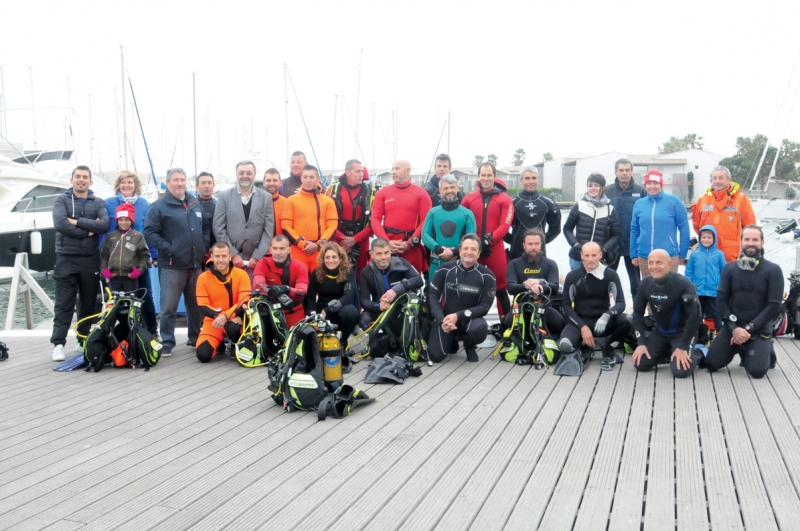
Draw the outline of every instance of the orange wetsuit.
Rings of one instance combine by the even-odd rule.
[[[303,250],[308,242],[316,243],[320,247],[333,237],[338,225],[338,213],[333,199],[317,192],[309,192],[302,190],[288,198],[283,208],[281,219],[282,233],[287,236],[291,243],[291,255],[293,259],[305,265],[308,271],[313,271],[317,266],[318,251],[307,255]]]
[[[226,333],[230,339],[235,341],[240,338],[233,336],[241,332],[241,326],[229,321],[238,313],[241,317],[243,310],[240,303],[246,300],[251,292],[251,284],[247,272],[242,269],[236,268],[231,264],[228,273],[224,275],[214,269],[212,265],[198,277],[196,288],[196,294],[199,311],[205,316],[196,346],[196,355],[200,361],[207,362],[215,356],[217,348],[223,340]],[[224,327],[217,329],[213,327],[213,321],[222,312],[229,318]]]
[[[287,201],[285,197],[281,196],[279,192],[277,192],[271,197],[273,198],[274,220],[275,220],[274,227],[274,235],[283,234],[282,229],[281,218],[284,207]]]

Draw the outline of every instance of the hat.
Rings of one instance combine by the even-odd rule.
[[[643,181],[645,185],[647,182],[656,182],[663,186],[664,184],[663,175],[656,170],[651,170],[645,174]]]
[[[130,219],[132,224],[135,220],[135,207],[131,204],[127,203],[123,203],[116,208],[115,215],[115,219],[118,219],[122,217],[126,217]]]

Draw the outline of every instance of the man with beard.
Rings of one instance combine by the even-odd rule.
[[[757,225],[748,225],[742,230],[741,253],[738,260],[727,263],[723,270],[718,288],[717,305],[724,324],[709,348],[705,365],[712,373],[728,365],[736,354],[740,355],[742,364],[749,375],[754,378],[762,378],[774,364],[774,354],[772,350],[772,323],[779,314],[783,296],[784,282],[782,272],[779,266],[765,259],[763,255],[763,232]]]
[[[641,281],[634,304],[633,324],[639,344],[632,356],[632,362],[637,371],[649,371],[661,363],[670,363],[671,373],[678,378],[685,378],[690,376],[702,359],[702,353],[694,348],[698,329],[701,323],[700,305],[694,285],[688,278],[671,271],[671,258],[665,250],[655,249],[648,255],[648,267],[650,274]],[[646,340],[645,310],[649,305],[655,325]]]
[[[521,293],[530,292],[537,296],[541,294],[554,295],[558,293],[559,285],[559,277],[558,266],[555,261],[544,256],[543,249],[546,237],[543,231],[537,227],[527,231],[522,239],[523,243],[523,255],[510,261],[507,270],[507,282],[509,294],[513,297]],[[566,323],[561,313],[549,305],[545,310],[545,315],[548,331],[556,335],[560,335]],[[513,320],[513,314],[509,313],[505,318],[505,326],[510,327]]]
[[[463,339],[464,347],[468,362],[479,362],[476,347],[485,340],[488,332],[488,326],[484,318],[491,306],[495,295],[496,283],[494,273],[478,263],[481,247],[481,239],[475,234],[467,234],[462,239],[459,252],[460,259],[441,264],[431,282],[429,303],[434,320],[428,342],[430,360],[434,362],[442,362],[446,355],[457,350],[451,347],[456,346],[459,337]]]
[[[523,255],[523,240],[531,229],[538,228],[544,232],[546,227],[545,237],[542,243],[541,252],[546,255],[544,244],[552,242],[561,232],[561,214],[557,205],[549,198],[541,195],[537,190],[539,182],[538,169],[534,166],[528,166],[522,170],[520,181],[524,189],[512,199],[514,207],[514,217],[511,232],[505,237],[505,241],[511,245],[510,256],[513,260]]]
[[[338,214],[338,228],[334,235],[334,239],[344,248],[351,260],[355,264],[356,278],[360,277],[362,271],[369,260],[369,240],[373,233],[370,223],[371,205],[373,197],[373,188],[369,183],[364,181],[365,168],[360,161],[354,159],[347,161],[345,167],[345,173],[326,190],[326,195],[332,198],[335,202]]]
[[[441,154],[436,157],[434,170],[435,174],[432,178],[425,183],[423,187],[429,195],[431,199],[432,207],[441,206],[441,195],[440,191],[441,185],[441,179],[446,175],[450,174],[452,165],[451,158],[446,154]],[[464,192],[459,189],[457,196],[459,204],[464,196]],[[434,274],[430,273],[431,277]]]
[[[468,209],[460,205],[460,189],[456,179],[453,175],[449,174],[438,179],[441,204],[432,208],[426,217],[422,232],[422,242],[431,252],[431,258],[428,278],[432,278],[440,264],[457,258],[460,241],[464,235],[476,232],[476,224],[474,214]]]
[[[274,215],[272,201],[267,192],[254,186],[257,171],[253,162],[243,161],[236,165],[237,187],[232,187],[220,193],[214,216],[213,229],[216,240],[227,243],[231,251],[233,266],[246,269],[250,278],[258,261],[267,254],[274,231]]]
[[[272,196],[274,217],[274,226],[273,235],[282,234],[281,219],[283,209],[287,199],[280,194],[280,189],[281,183],[280,174],[278,170],[274,168],[269,168],[265,173],[263,179],[263,187],[266,192]]]
[[[280,192],[283,197],[288,198],[300,191],[302,184],[302,172],[307,163],[306,157],[304,153],[300,151],[294,151],[290,158],[290,176],[283,180],[280,188]]]

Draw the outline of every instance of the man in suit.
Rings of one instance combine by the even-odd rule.
[[[243,160],[236,165],[237,186],[229,188],[218,195],[216,210],[214,214],[213,229],[216,240],[227,243],[231,249],[232,261],[235,267],[245,268],[251,278],[257,262],[268,252],[274,229],[274,215],[272,197],[262,189],[255,187],[256,171],[254,163]]]

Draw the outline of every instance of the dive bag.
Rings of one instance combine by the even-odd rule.
[[[321,401],[326,397],[327,393],[323,378],[323,366],[320,356],[319,343],[316,329],[305,320],[292,327],[287,338],[285,347],[279,360],[270,364],[269,373],[270,383],[268,388],[272,393],[272,397],[278,405],[282,405],[286,411],[303,410],[307,411],[317,409]]]
[[[371,358],[381,359],[388,355],[399,355],[413,362],[428,361],[428,354],[425,329],[429,327],[427,315],[427,306],[424,296],[417,292],[399,294],[389,308],[380,314],[368,331],[368,353]]]

